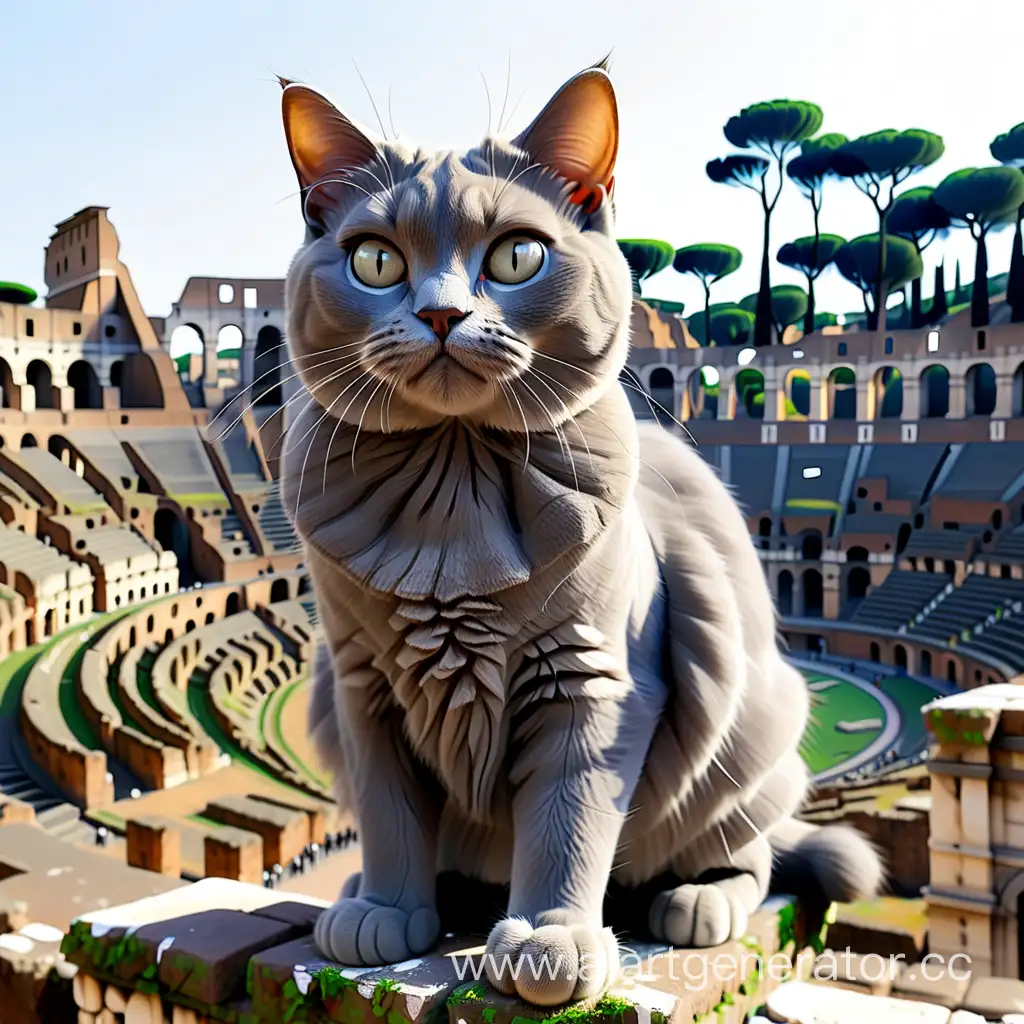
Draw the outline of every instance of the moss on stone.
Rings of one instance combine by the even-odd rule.
[[[447,1006],[454,1007],[470,1001],[477,1001],[482,999],[486,993],[487,989],[485,985],[481,982],[474,982],[458,986],[449,996],[446,1001]]]

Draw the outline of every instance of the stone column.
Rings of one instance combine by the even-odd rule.
[[[35,388],[28,384],[16,385],[20,394],[20,410],[23,412],[32,412],[36,411],[36,395]]]
[[[809,408],[808,421],[820,421],[829,419],[828,392],[829,383],[827,379],[821,379],[816,373],[812,371],[809,382]]]
[[[963,377],[954,378],[951,374],[949,382],[949,406],[947,414],[947,418],[963,419],[966,415],[966,391]]]
[[[1021,414],[1024,410],[1013,410],[1013,396],[1014,375],[1010,373],[1001,373],[996,375],[996,402],[991,416],[995,419],[1007,419],[1016,414]]]
[[[906,421],[917,421],[920,417],[920,377],[911,378],[904,376],[902,385],[903,393],[901,420]]]
[[[870,402],[870,390],[871,382],[868,380],[862,380],[858,378],[856,384],[856,420],[859,422],[867,422],[873,419],[873,410],[869,408]]]

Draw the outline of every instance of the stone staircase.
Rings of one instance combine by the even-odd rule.
[[[295,551],[299,546],[299,541],[285,510],[280,495],[279,481],[274,481],[268,490],[260,510],[259,517],[260,528],[275,552]]]

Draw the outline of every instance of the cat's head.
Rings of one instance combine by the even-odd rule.
[[[510,143],[490,138],[466,153],[416,151],[373,136],[308,87],[288,82],[282,96],[287,145],[300,182],[307,237],[289,272],[287,286],[289,346],[304,385],[330,416],[377,431],[428,427],[453,416],[510,431],[547,430],[592,404],[616,381],[626,358],[631,292],[629,270],[615,242],[610,194],[618,145],[618,112],[610,78],[600,64],[568,80],[526,130]]]

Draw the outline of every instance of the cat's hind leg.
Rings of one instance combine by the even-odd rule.
[[[692,882],[680,884],[656,894],[650,908],[648,923],[655,938],[683,948],[701,948],[713,946],[741,937],[745,933],[749,917],[763,901],[767,894],[772,870],[772,852],[766,836],[758,835],[738,851],[729,855],[729,866],[705,871]]]

